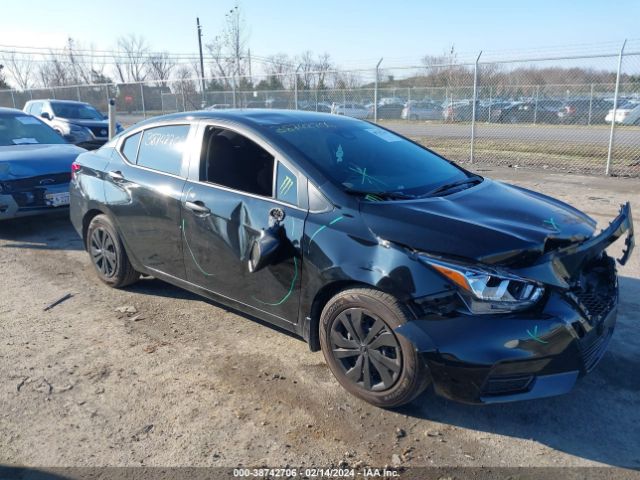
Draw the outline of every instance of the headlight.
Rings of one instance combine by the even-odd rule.
[[[535,282],[500,270],[485,266],[479,267],[443,261],[426,255],[420,255],[420,259],[459,287],[460,296],[469,310],[475,314],[483,314],[511,312],[525,309],[535,304],[540,298],[544,292],[544,288]]]

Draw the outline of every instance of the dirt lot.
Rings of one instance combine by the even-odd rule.
[[[640,468],[640,335],[640,264],[637,250],[626,267],[621,268],[621,301],[618,327],[603,362],[569,394],[562,397],[500,406],[472,407],[445,401],[428,392],[400,412],[377,409],[348,395],[332,377],[320,353],[310,353],[304,342],[228,309],[151,278],[122,291],[111,290],[98,281],[76,235],[66,217],[14,221],[0,225],[0,463],[39,466],[69,466],[138,465],[183,466],[336,465],[344,461],[351,465],[529,466],[610,465]],[[625,199],[631,200],[640,216],[640,191],[637,180],[595,178],[513,170],[483,170],[479,172],[555,195],[589,212],[604,226]],[[73,297],[46,312],[42,308],[69,292]],[[131,314],[117,311],[130,306]]]

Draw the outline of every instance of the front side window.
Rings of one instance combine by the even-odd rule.
[[[189,125],[174,125],[152,128],[148,129],[143,132],[142,137],[138,151],[137,162],[138,165],[174,175],[179,175],[181,170],[183,154],[185,149],[187,137],[189,130]]]
[[[393,133],[371,124],[346,118],[274,125],[269,127],[275,142],[284,142],[295,149],[334,183],[347,190],[366,193],[400,192],[412,195],[423,195],[442,185],[463,180],[469,176],[463,171],[436,154]]]
[[[274,162],[274,157],[255,142],[236,132],[224,128],[208,127],[205,133],[203,146],[200,176],[200,180],[220,185],[237,190],[266,197],[272,197],[272,189]]]

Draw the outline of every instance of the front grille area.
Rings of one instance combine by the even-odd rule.
[[[579,343],[579,347],[582,356],[584,368],[587,373],[594,369],[601,359],[606,351],[614,329],[609,329],[603,334],[599,335],[597,331],[593,331],[590,336],[583,339]]]
[[[108,136],[108,127],[104,126],[99,126],[101,127],[88,127],[91,131],[95,137],[102,138],[104,138]]]
[[[576,283],[567,294],[568,298],[574,303],[582,314],[592,326],[598,325],[616,305],[618,288],[615,264],[614,260],[606,255],[602,255],[601,257],[594,260],[585,267]]]
[[[483,395],[499,395],[512,394],[524,392],[529,390],[534,380],[534,376],[525,374],[523,375],[499,376],[493,377],[489,377],[485,382],[482,388]]]
[[[588,315],[592,317],[602,318],[612,310],[615,305],[615,301],[616,299],[614,295],[610,295],[608,291],[605,294],[588,291],[576,291],[574,294],[582,306],[585,312]]]
[[[71,176],[70,172],[50,174],[26,178],[6,181],[2,182],[2,191],[8,193],[17,192],[22,190],[40,187],[46,187],[49,185],[61,184],[70,182]]]

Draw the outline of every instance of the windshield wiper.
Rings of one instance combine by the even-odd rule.
[[[453,189],[459,186],[462,186],[468,184],[477,184],[482,182],[482,177],[478,176],[474,176],[453,182],[447,183],[438,187],[435,189],[421,196],[421,197],[425,197],[434,196],[445,192]]]
[[[396,199],[401,200],[408,199],[412,199],[419,198],[415,195],[409,194],[399,191],[380,191],[370,192],[347,188],[345,191],[350,194],[361,195],[367,200],[372,201],[382,201],[388,199]]]

